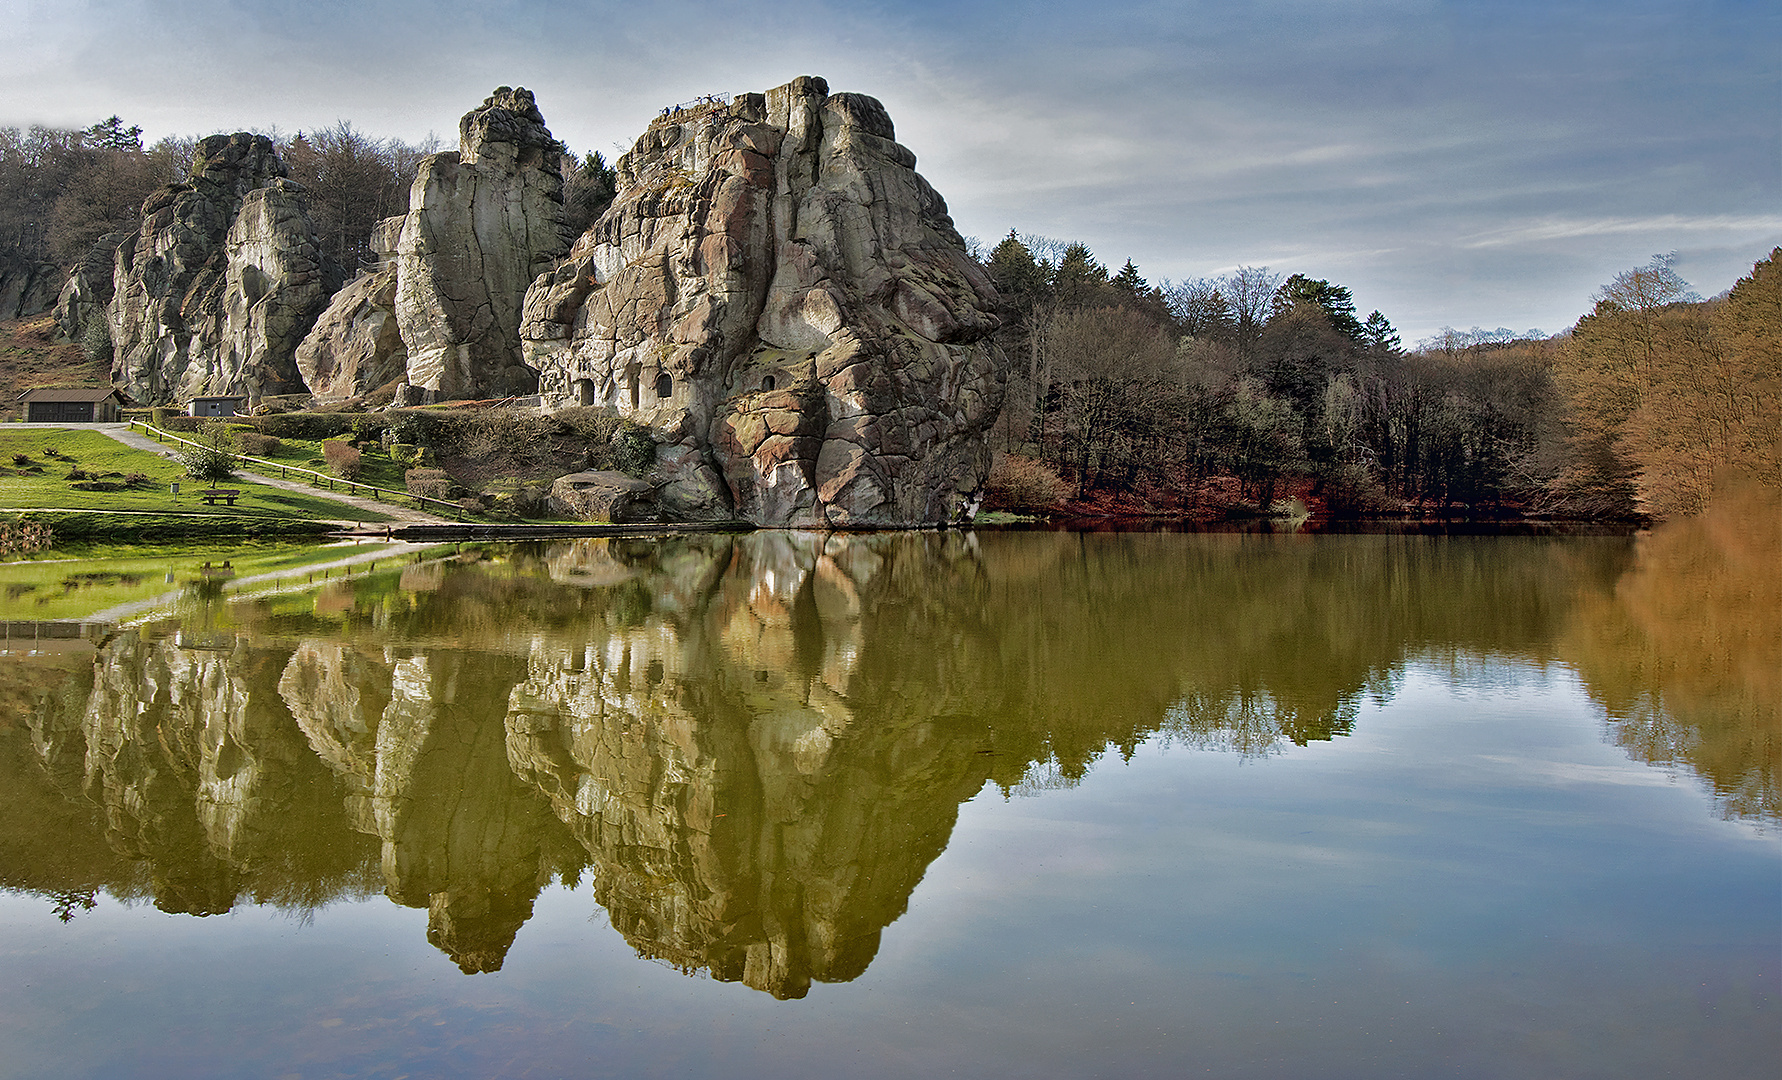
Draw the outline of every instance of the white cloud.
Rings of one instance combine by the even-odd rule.
[[[1239,5],[1183,0],[1096,5],[808,0],[567,4],[537,0],[267,3],[244,0],[22,0],[0,28],[8,62],[0,72],[0,124],[84,125],[115,112],[157,136],[276,125],[287,132],[347,118],[363,131],[412,139],[455,132],[457,118],[499,83],[532,87],[554,133],[579,151],[628,145],[660,105],[715,90],[764,89],[802,73],[881,98],[964,231],[991,238],[1012,229],[1083,240],[1111,265],[1132,256],[1148,277],[1184,277],[1245,263],[1334,277],[1415,339],[1446,325],[1565,326],[1585,311],[1595,287],[1656,251],[1680,250],[1701,292],[1718,292],[1782,237],[1782,134],[1775,123],[1782,13],[1739,0],[1627,0],[1519,7],[1432,0],[1377,3],[1282,0]]]

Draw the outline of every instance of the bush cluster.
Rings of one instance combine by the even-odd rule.
[[[641,477],[653,467],[655,459],[655,443],[647,428],[624,420],[613,434],[609,444],[611,452],[610,461],[611,467],[634,477]]]
[[[390,458],[395,464],[417,468],[432,467],[435,463],[432,449],[426,446],[399,442],[388,443],[387,451]]]
[[[203,483],[212,484],[223,483],[235,475],[234,456],[217,445],[186,445],[181,451],[180,458],[188,476]]]
[[[442,438],[450,426],[450,417],[433,411],[423,410],[394,410],[386,414],[387,424],[382,439],[387,443],[400,443],[414,445],[431,446]]]
[[[329,470],[338,477],[349,480],[355,479],[360,471],[362,455],[360,450],[344,439],[327,440],[322,443],[323,456]]]
[[[458,417],[451,443],[457,453],[466,457],[482,460],[498,458],[524,459],[548,456],[550,451],[549,437],[553,427],[552,420],[532,413],[492,409],[479,411]]]
[[[1063,502],[1070,492],[1070,485],[1050,467],[1039,460],[1015,454],[998,453],[986,482],[986,493],[992,506],[1006,509],[1043,510],[1054,508]]]
[[[406,470],[404,477],[407,490],[412,494],[424,497],[445,500],[451,497],[454,485],[448,474],[438,468],[413,468]]]
[[[265,456],[279,452],[282,448],[282,441],[278,437],[251,430],[238,431],[235,435],[235,444],[241,453],[252,456]]]

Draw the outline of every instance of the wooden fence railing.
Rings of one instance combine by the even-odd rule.
[[[333,476],[314,470],[230,452],[233,461],[256,465],[268,472],[276,469],[281,479],[289,479],[291,474],[309,478],[312,487],[320,487],[325,483],[329,491],[336,491],[336,484],[345,486],[347,494],[358,494],[361,490],[380,501],[389,502],[411,499],[418,508],[439,507],[457,521],[465,520],[464,508],[456,503],[449,501]],[[184,438],[140,420],[129,420],[127,426],[131,429],[139,428],[158,441],[171,442],[202,448],[203,444]]]

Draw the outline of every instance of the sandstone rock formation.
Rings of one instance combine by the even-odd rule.
[[[407,381],[443,399],[532,393],[537,374],[522,364],[519,343],[521,307],[530,282],[566,252],[570,239],[563,214],[560,146],[550,134],[529,90],[501,87],[460,121],[460,150],[430,155],[421,162],[397,246],[398,271],[395,313],[407,351]]]
[[[320,400],[333,401],[355,397],[406,377],[407,355],[394,310],[398,279],[396,248],[404,218],[386,218],[374,232],[372,245],[380,260],[374,272],[360,275],[335,294],[323,314],[295,351],[295,363],[310,393]]]
[[[24,259],[9,257],[0,260],[0,319],[23,318],[50,310],[53,306],[62,283],[61,268],[49,263],[35,263]]]
[[[594,869],[593,896],[639,953],[788,998],[861,974],[951,832],[959,804],[977,792],[1000,762],[1019,777],[1026,761],[1002,757],[1030,708],[1006,709],[972,659],[920,646],[937,618],[924,595],[937,567],[974,574],[973,544],[959,534],[831,535],[777,531],[642,541],[585,540],[479,564],[476,552],[388,570],[404,602],[338,579],[319,590],[301,642],[215,629],[217,612],[118,632],[103,644],[89,672],[68,682],[62,705],[37,710],[30,733],[40,759],[65,790],[84,790],[105,815],[107,844],[145,865],[163,909],[201,914],[226,911],[244,898],[306,906],[380,883],[391,900],[428,910],[428,938],[466,972],[497,970],[543,886]],[[969,717],[975,708],[1008,714],[995,732]]]
[[[918,174],[880,102],[859,94],[829,94],[824,80],[805,77],[777,89],[661,116],[618,163],[619,191],[614,204],[557,267],[528,290],[521,336],[544,397],[556,406],[604,404],[653,427],[659,446],[653,481],[675,517],[693,521],[735,516],[766,526],[863,526],[938,523],[969,517],[989,463],[985,435],[1001,404],[1006,364],[989,337],[996,325],[994,292],[983,270],[968,256],[939,195]]]
[[[254,647],[233,637],[209,641],[155,639],[130,630],[108,642],[97,657],[92,689],[77,732],[33,732],[40,748],[81,749],[86,794],[104,810],[108,843],[122,855],[149,861],[156,906],[167,911],[205,915],[229,911],[244,888],[273,893],[285,882],[320,871],[337,850],[319,860],[308,855],[323,838],[340,830],[342,813],[327,775],[306,744],[276,687],[289,652]]]
[[[583,520],[616,523],[631,523],[654,520],[656,516],[654,488],[651,484],[616,471],[592,470],[561,476],[554,482],[548,500],[549,508],[557,513]]]
[[[166,186],[144,202],[141,229],[118,246],[109,316],[114,353],[113,381],[138,402],[174,402],[200,393],[283,394],[304,390],[292,354],[341,281],[338,268],[324,265],[302,187],[284,178],[286,170],[267,137],[241,133],[208,137],[198,144],[190,182]]]
[[[121,231],[104,235],[89,249],[78,264],[70,270],[58,296],[54,310],[62,335],[71,341],[80,341],[88,325],[107,320],[107,312],[114,293],[113,277],[117,248],[133,234]]]
[[[539,798],[520,785],[507,766],[504,733],[498,719],[507,693],[518,677],[518,663],[507,658],[442,650],[385,664],[338,645],[306,641],[294,655],[279,684],[314,752],[343,778],[354,828],[379,838],[386,893],[399,904],[429,909],[429,939],[468,973],[499,970],[518,930],[530,915],[541,881],[541,832],[561,830]]]

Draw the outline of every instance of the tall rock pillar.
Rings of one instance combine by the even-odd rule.
[[[398,242],[398,284],[394,309],[407,355],[407,382],[444,399],[532,393],[538,383],[536,373],[521,363],[519,341],[520,312],[529,283],[567,251],[569,243],[562,205],[561,146],[549,133],[529,91],[502,87],[460,121],[460,149],[424,158],[411,190],[409,208]]]

